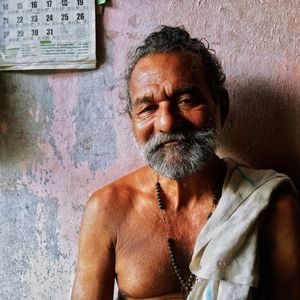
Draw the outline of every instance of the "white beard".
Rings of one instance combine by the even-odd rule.
[[[143,145],[136,142],[137,147],[143,158],[155,171],[162,175],[172,179],[181,179],[192,175],[201,170],[205,166],[215,153],[217,141],[217,136],[215,126],[209,126],[208,128],[196,130],[177,132],[179,133],[158,133],[152,137]],[[166,145],[164,144],[175,140],[180,142],[175,144]]]

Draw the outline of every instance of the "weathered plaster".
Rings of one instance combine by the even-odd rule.
[[[79,83],[79,101],[73,111],[73,117],[75,121],[75,125],[76,143],[73,147],[72,154],[72,158],[77,168],[79,163],[88,162],[89,169],[94,173],[98,170],[104,169],[112,163],[116,158],[116,137],[115,130],[113,125],[114,117],[113,105],[109,102],[108,105],[102,105],[105,100],[102,90],[110,90],[115,88],[115,79],[112,72],[112,69],[104,66],[105,70],[100,77],[96,72],[84,74]],[[110,144],[109,148],[104,146]]]
[[[243,159],[257,167],[272,167],[290,174],[299,189],[300,165],[299,117],[300,109],[300,51],[299,47],[300,17],[298,0],[211,1],[205,0],[192,0],[188,1],[170,0],[162,1],[154,0],[126,1],[114,0],[108,2],[102,22],[101,47],[100,57],[102,63],[99,69],[92,71],[13,72],[0,74],[0,287],[0,299],[69,299],[75,270],[79,226],[86,201],[93,191],[142,165],[133,142],[129,120],[118,113],[122,107],[119,100],[120,93],[124,95],[122,73],[126,66],[126,53],[159,24],[183,25],[195,36],[206,38],[221,59],[227,75],[227,84],[231,98],[231,108],[229,117],[221,134],[219,152],[223,155],[230,155]]]
[[[22,161],[32,159],[36,162],[41,161],[43,158],[37,145],[49,139],[50,128],[53,120],[53,112],[54,108],[53,97],[47,81],[47,77],[42,75],[38,79],[35,75],[15,74],[10,73],[2,75],[0,84],[1,94],[1,109],[0,113],[1,121],[1,136],[0,163],[5,169],[1,167],[0,172],[5,171],[6,176],[8,167],[13,173],[13,177],[15,177],[16,165]]]
[[[60,230],[58,220],[58,206],[57,199],[53,198],[41,198],[29,193],[26,188],[16,190],[10,189],[1,191],[1,199],[7,199],[6,203],[0,207],[1,230],[1,242],[0,246],[1,260],[0,276],[1,280],[0,299],[47,299],[50,281],[55,281],[57,276],[60,276],[62,281],[66,281],[61,275],[65,272],[70,276],[70,270],[68,266],[64,265],[65,258],[59,247],[58,237],[57,232]],[[65,289],[66,294],[69,289]]]

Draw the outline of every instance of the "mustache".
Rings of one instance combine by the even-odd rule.
[[[217,128],[213,122],[201,128],[192,128],[180,127],[174,128],[171,133],[159,132],[154,133],[149,137],[147,142],[143,144],[139,143],[135,139],[135,144],[142,156],[149,166],[157,172],[169,178],[176,179],[184,178],[200,170],[208,161],[212,156],[216,149],[217,133]],[[167,142],[173,142],[177,141],[178,143],[168,145]]]
[[[213,127],[208,127],[210,128],[195,129],[191,130],[177,129],[176,132],[172,133],[166,133],[160,132],[151,137],[147,143],[147,148],[153,152],[154,152],[165,145],[167,143],[175,141],[178,141],[184,144],[188,144],[206,140],[206,138],[212,137],[211,136],[211,135],[216,133],[216,129]]]

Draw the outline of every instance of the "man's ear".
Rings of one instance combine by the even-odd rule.
[[[220,92],[219,100],[220,114],[221,127],[223,127],[229,111],[229,96],[228,92],[226,88],[222,88]]]

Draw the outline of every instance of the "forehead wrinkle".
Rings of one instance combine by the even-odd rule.
[[[132,88],[135,90],[135,98],[139,97],[148,96],[154,99],[159,99],[165,97],[172,98],[172,94],[176,88],[184,86],[197,85],[199,89],[205,96],[209,96],[210,93],[205,76],[202,69],[202,60],[194,56],[196,55],[189,53],[180,53],[180,57],[174,60],[174,53],[160,53],[144,57],[138,62],[134,69],[131,77],[130,92]]]
[[[147,72],[143,72],[140,77],[135,80],[134,79],[133,86],[135,87],[136,95],[135,99],[140,98],[149,98],[158,99],[162,98],[168,94],[172,91],[172,83],[169,82],[168,77],[163,74],[165,76],[161,76],[162,72],[152,72],[154,73],[150,74]],[[163,72],[166,73],[168,72]]]
[[[158,82],[150,83],[152,84],[146,83],[138,86],[137,92],[136,99],[148,99],[146,100],[153,99],[151,100],[158,99],[169,98],[176,97],[184,93],[193,93],[197,92],[203,94],[197,83],[194,80],[188,81],[181,80],[183,81],[179,83],[176,83],[176,79],[182,79],[182,77],[180,76],[175,78],[171,81],[167,78]],[[139,100],[135,102],[140,102]]]
[[[138,77],[135,81],[139,84],[143,83],[152,82],[150,81],[158,83],[161,79],[162,75],[161,77],[162,74],[164,78],[166,76],[165,72],[160,72],[156,70],[151,72],[152,71],[146,70],[148,71],[145,71],[141,74]]]
[[[170,88],[168,86],[168,82],[166,81],[165,80],[166,84],[163,83],[163,82],[146,86],[145,89],[142,94],[143,94],[143,97],[146,98],[154,100],[160,100],[166,97],[168,97],[168,90],[170,90]]]

